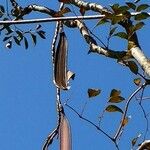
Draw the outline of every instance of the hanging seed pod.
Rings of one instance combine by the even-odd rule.
[[[60,37],[59,39],[57,48],[55,53],[54,64],[54,82],[57,87],[61,89],[66,90],[69,88],[68,85],[67,69],[67,53],[68,45],[66,36],[64,32],[62,32],[60,33]]]
[[[65,115],[63,114],[62,113],[63,117],[62,115],[61,120],[59,131],[59,135],[60,145],[60,150],[71,150],[72,149],[71,142],[71,132],[69,123]]]

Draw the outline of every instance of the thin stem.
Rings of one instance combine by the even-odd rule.
[[[126,103],[125,110],[123,114],[121,122],[117,131],[114,137],[115,140],[117,140],[118,136],[119,136],[121,131],[123,127],[125,117],[126,117],[129,105],[132,99],[140,90],[146,86],[146,83],[144,83],[144,84],[137,88],[129,97]]]
[[[93,126],[99,131],[102,133],[114,142],[114,139],[110,136],[98,126],[94,123],[86,118],[82,116],[81,117],[81,113],[80,115],[76,110],[66,103],[65,104],[66,106],[71,109],[74,113],[78,115],[79,117],[80,118],[85,121],[87,122]]]

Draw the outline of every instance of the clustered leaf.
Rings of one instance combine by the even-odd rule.
[[[114,103],[118,103],[124,101],[122,100],[126,100],[121,96],[120,97],[121,91],[119,90],[113,89],[110,94],[109,101],[108,102]]]

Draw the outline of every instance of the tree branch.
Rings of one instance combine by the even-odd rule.
[[[117,131],[114,137],[115,140],[117,140],[118,136],[119,136],[121,131],[124,126],[124,121],[126,117],[129,105],[132,99],[140,90],[146,86],[146,83],[144,83],[144,84],[137,88],[129,97],[126,103],[125,109],[123,114],[122,117],[121,122]]]

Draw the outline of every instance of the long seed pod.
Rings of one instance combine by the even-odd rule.
[[[72,149],[71,142],[71,131],[69,123],[65,115],[63,114],[62,113],[63,117],[62,115],[59,131],[59,135],[60,145],[60,150],[71,150]]]
[[[68,45],[66,36],[64,32],[62,32],[60,33],[60,37],[58,43],[58,44],[55,55],[54,62],[54,82],[57,87],[61,89],[66,90],[68,89],[68,84],[67,69],[67,53]]]

